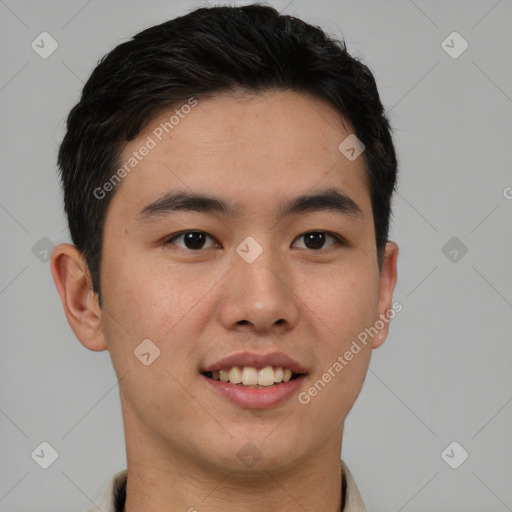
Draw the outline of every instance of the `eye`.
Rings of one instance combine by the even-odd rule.
[[[179,233],[175,234],[165,240],[164,245],[174,244],[175,240],[182,239],[185,247],[178,245],[180,247],[186,249],[193,250],[197,250],[204,249],[205,240],[208,238],[214,240],[211,236],[204,232],[200,231],[186,231]],[[219,244],[215,242],[214,246]]]
[[[334,246],[342,245],[346,245],[346,243],[342,237],[337,235],[332,234],[322,231],[310,231],[299,236],[298,239],[304,239],[305,241],[306,249],[319,250],[324,249],[322,247],[325,243],[327,236],[334,240]]]
[[[205,247],[205,243],[208,238],[214,242],[210,247],[219,247],[220,246],[211,236],[204,232],[200,231],[185,231],[173,235],[164,241],[164,245],[175,245],[187,250],[198,251],[209,247]],[[296,240],[305,239],[305,249],[317,251],[324,249],[325,242],[330,237],[334,242],[331,247],[342,245],[346,245],[345,241],[341,236],[322,231],[310,231],[299,236]],[[177,244],[176,241],[182,239],[183,245]]]

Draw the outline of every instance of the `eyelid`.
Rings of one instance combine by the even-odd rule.
[[[336,243],[332,246],[327,248],[317,249],[318,250],[305,248],[307,250],[318,253],[340,246],[348,246],[349,242],[342,236],[336,233],[324,230],[318,230],[312,229],[299,234],[294,240],[294,242],[309,233],[322,233],[333,238]],[[221,245],[214,237],[205,231],[190,229],[178,232],[164,238],[162,242],[165,245],[171,244],[176,239],[188,233],[200,233],[204,234],[215,242],[216,244]],[[177,246],[182,249],[191,252],[201,252],[204,248],[195,250]]]
[[[348,241],[341,235],[324,230],[319,230],[313,229],[304,232],[297,236],[295,240],[302,238],[305,234],[312,233],[322,233],[333,238],[335,242],[333,246],[325,248],[315,250],[310,248],[309,250],[314,253],[321,253],[322,251],[326,251],[333,248],[341,246],[349,246]]]
[[[189,230],[184,230],[173,234],[164,238],[162,242],[164,246],[165,245],[171,244],[174,240],[186,234],[191,233],[201,233],[205,235],[211,239],[214,240],[216,244],[220,244],[213,236],[206,232],[201,230],[187,229]],[[200,249],[196,250],[185,248],[180,247],[180,248],[190,252],[199,252],[205,249]]]

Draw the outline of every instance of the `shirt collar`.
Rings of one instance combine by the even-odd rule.
[[[125,498],[127,475],[127,468],[112,475],[106,485],[96,505],[89,509],[87,512],[122,512],[124,506]],[[341,512],[366,512],[366,508],[351,473],[345,463],[341,459],[342,477],[341,484],[344,498]]]

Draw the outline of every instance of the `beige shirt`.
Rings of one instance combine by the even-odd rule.
[[[127,477],[127,470],[125,469],[111,476],[95,505],[86,512],[123,512],[115,509],[115,496],[124,485]],[[366,508],[353,478],[345,463],[341,460],[342,472],[342,488],[344,491],[344,506],[340,512],[366,512]]]

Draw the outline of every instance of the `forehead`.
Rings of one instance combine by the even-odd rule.
[[[354,199],[362,210],[370,208],[367,180],[363,155],[352,161],[346,158],[338,147],[352,132],[350,126],[330,104],[306,94],[289,91],[269,91],[261,94],[235,93],[195,99],[159,113],[138,137],[126,145],[122,153],[120,165],[130,169],[117,188],[111,208],[122,208],[127,215],[129,209],[140,211],[148,202],[155,201],[165,193],[177,190],[228,198],[243,209],[269,213],[272,208],[270,203],[281,204],[294,195],[300,195],[318,188],[336,187]],[[131,160],[132,166],[125,166]]]

